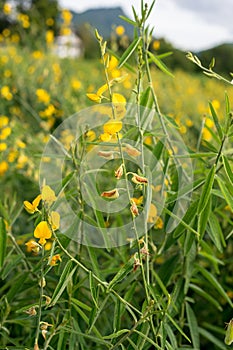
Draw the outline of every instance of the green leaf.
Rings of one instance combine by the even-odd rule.
[[[190,283],[189,285],[190,289],[191,289],[196,293],[205,299],[206,299],[207,302],[210,303],[220,311],[222,311],[222,307],[221,306],[216,299],[217,298],[214,298],[208,293],[203,290],[203,289],[196,285]]]
[[[210,283],[218,292],[229,304],[232,308],[233,306],[233,304],[231,300],[221,285],[214,276],[213,274],[212,274],[201,266],[199,264],[197,267],[198,269],[201,273]]]
[[[137,38],[136,38],[130,45],[123,54],[120,59],[118,64],[118,68],[120,68],[126,63],[138,46],[141,40],[141,37]]]
[[[172,347],[171,349],[177,349],[177,341],[176,336],[173,331],[172,327],[170,327],[170,325],[166,323],[165,324],[165,328],[171,343]]]
[[[185,278],[184,293],[187,294],[192,276],[193,276],[194,264],[196,257],[197,250],[196,245],[194,240],[194,236],[190,234],[190,231],[186,237],[190,236],[193,240],[192,245],[189,250],[186,256],[186,254],[185,253],[186,258],[185,263]]]
[[[74,304],[75,304],[85,310],[89,312],[91,312],[92,308],[89,306],[85,304],[79,300],[74,298],[71,298],[71,302]]]
[[[150,52],[148,50],[147,52],[151,60],[155,63],[158,68],[166,74],[172,77],[174,77],[174,76],[169,70],[166,65],[162,62],[163,61],[159,59],[158,56],[156,56]]]
[[[218,220],[213,212],[210,212],[209,214],[209,218],[208,222],[209,224],[209,228],[207,231],[210,237],[214,243],[217,249],[221,252],[223,252],[222,245],[225,247],[226,247],[226,245],[223,233],[220,225]]]
[[[137,23],[134,21],[122,15],[120,15],[119,18],[120,18],[126,22],[134,26],[137,26]]]
[[[191,340],[189,338],[183,331],[177,323],[173,318],[174,317],[172,317],[168,314],[166,314],[166,315],[171,322],[180,333],[187,341],[191,343]]]
[[[146,107],[150,101],[150,96],[151,88],[149,87],[148,86],[146,90],[142,92],[140,100],[140,105]],[[152,103],[154,102],[151,99]],[[148,107],[150,107],[149,105]]]
[[[94,287],[94,282],[93,275],[91,271],[89,271],[89,280],[90,288],[92,299],[97,309],[98,309],[97,296],[97,291],[95,285]]]
[[[61,275],[58,283],[55,289],[50,302],[49,307],[54,306],[64,291],[71,279],[77,267],[77,264],[71,271],[71,269],[73,262],[70,260],[69,260],[66,265]]]
[[[129,259],[124,266],[120,268],[118,272],[114,277],[109,283],[107,290],[109,290],[110,291],[114,286],[125,278],[130,271],[131,271],[132,273],[133,269],[134,258],[133,257]]]
[[[232,185],[233,185],[233,172],[232,172],[230,164],[227,158],[227,156],[226,158],[223,154],[222,157],[222,158],[225,171],[228,178]]]
[[[231,111],[230,103],[229,98],[227,93],[225,93],[225,111],[227,119],[226,117],[227,120],[229,115],[229,114]]]
[[[204,209],[198,216],[198,231],[200,235],[201,238],[203,238],[206,228],[209,217],[209,216],[211,209],[212,204],[211,197],[210,197],[207,203],[207,204]]]
[[[4,219],[1,216],[0,219],[0,270],[3,266],[6,254],[7,240],[7,233],[6,231]]]
[[[205,184],[204,184],[202,192],[200,197],[199,204],[197,210],[197,214],[200,214],[205,208],[209,200],[210,196],[214,181],[216,166],[217,165],[213,165],[208,174],[206,180]]]
[[[186,304],[186,310],[188,323],[190,331],[192,342],[193,347],[197,350],[200,349],[200,338],[199,336],[198,325],[196,317],[191,307],[187,302]]]
[[[215,126],[219,136],[220,140],[222,140],[223,136],[223,132],[220,124],[219,123],[219,119],[215,110],[211,102],[209,102],[209,106],[211,113],[212,116],[214,121]]]
[[[200,335],[201,335],[215,345],[216,345],[217,349],[223,350],[227,350],[229,348],[225,346],[223,342],[222,342],[212,334],[206,330],[200,327],[198,328]]]
[[[184,216],[182,220],[187,224],[187,223],[191,223],[193,220],[195,218],[197,209],[198,201],[194,201],[189,207]],[[182,223],[179,223],[175,230],[173,234],[173,237],[176,238],[180,237],[182,235],[186,228]]]
[[[226,183],[222,181],[220,177],[218,175],[217,179],[221,192],[223,195],[227,203],[230,207],[233,212],[233,195],[232,195],[230,190],[229,189],[230,184],[228,184],[228,187]]]

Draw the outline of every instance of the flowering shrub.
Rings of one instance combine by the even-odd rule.
[[[40,51],[28,52],[25,58],[17,45],[1,48],[0,70],[2,77],[0,93],[3,109],[0,116],[0,180],[4,187],[5,197],[0,203],[0,330],[2,347],[17,349],[146,349],[226,349],[232,342],[232,232],[233,193],[232,150],[233,123],[231,105],[233,94],[230,80],[216,81],[206,77],[188,76],[182,72],[175,72],[175,79],[159,56],[149,51],[152,37],[147,21],[153,5],[149,8],[142,0],[141,13],[137,15],[134,10],[134,20],[124,19],[136,28],[135,38],[121,57],[109,51],[101,33],[95,32],[100,50],[100,62],[91,63],[62,60]],[[212,77],[219,77],[212,66],[204,68],[198,58],[189,53],[188,57]],[[64,31],[70,26],[70,13],[63,11]],[[115,29],[118,36],[124,35],[124,28],[120,26]],[[27,27],[29,19],[21,16],[22,26]],[[47,42],[51,41],[50,32],[47,36]],[[155,50],[160,43],[154,41]],[[223,322],[228,323],[226,331]]]

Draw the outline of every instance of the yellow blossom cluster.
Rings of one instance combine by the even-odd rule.
[[[47,185],[43,185],[41,192],[32,202],[24,201],[24,208],[28,213],[33,214],[37,212],[41,214],[41,210],[38,208],[42,200],[42,205],[47,212],[47,219],[39,222],[36,227],[34,231],[34,237],[38,239],[39,246],[33,239],[26,243],[28,251],[38,252],[38,247],[43,246],[48,242],[46,241],[52,238],[52,232],[58,230],[60,225],[60,216],[58,212],[50,210],[52,205],[56,200],[57,198],[54,191]],[[55,263],[51,264],[55,266]]]

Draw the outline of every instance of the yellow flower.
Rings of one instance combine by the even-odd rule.
[[[210,128],[212,128],[214,125],[214,123],[212,119],[208,118],[206,118],[205,124]]]
[[[62,260],[60,256],[60,254],[55,254],[57,255],[54,255],[51,259],[49,263],[50,266],[54,266],[58,264],[57,263],[59,260],[61,263]]]
[[[53,230],[55,230],[59,229],[60,223],[60,214],[58,212],[52,211],[49,219],[50,222]]]
[[[9,122],[9,118],[7,116],[1,115],[0,118],[0,126],[3,127],[7,126]]]
[[[73,16],[71,12],[69,10],[65,9],[64,10],[63,8],[62,13],[61,15],[63,20],[66,25],[69,25],[71,21]]]
[[[41,196],[42,200],[49,203],[50,204],[55,201],[56,201],[57,197],[55,196],[55,192],[52,190],[50,186],[46,185],[45,186],[44,185],[42,189]]]
[[[153,51],[154,50],[158,50],[160,47],[160,41],[158,40],[154,40],[152,44]]]
[[[163,220],[159,217],[157,217],[154,227],[157,229],[162,229],[164,225]]]
[[[122,122],[117,120],[111,120],[104,124],[103,129],[105,134],[106,133],[110,135],[112,135],[118,132],[122,129]]]
[[[54,41],[54,34],[53,30],[47,30],[46,33],[46,43],[49,45],[53,43]]]
[[[87,93],[86,96],[92,101],[97,102],[95,103],[100,103],[103,97],[103,93],[108,90],[108,86],[109,85],[105,84],[104,85],[100,87],[97,91],[97,93]]]
[[[8,170],[9,166],[7,162],[6,161],[2,161],[1,163],[0,161],[0,176],[3,175],[4,175],[4,173]]]
[[[4,71],[4,77],[8,78],[11,77],[12,73],[9,69],[8,69]]]
[[[212,138],[212,136],[209,130],[205,127],[204,126],[202,133],[203,139],[207,140],[205,141],[210,141]]]
[[[2,97],[9,101],[12,100],[13,96],[11,92],[10,93],[10,88],[7,86],[3,86],[1,89],[1,93]]]
[[[7,148],[7,144],[5,143],[0,143],[0,152],[5,151]]]
[[[118,66],[118,59],[116,57],[112,56],[111,56],[109,60],[108,69],[109,73],[110,72]]]
[[[40,248],[40,245],[34,240],[32,239],[27,242],[25,244],[27,248],[26,247],[27,252],[34,252],[32,253],[37,254],[39,252]]]
[[[46,251],[51,250],[52,246],[52,241],[50,240],[51,241],[46,241],[46,244],[45,242],[44,248]]]
[[[115,103],[124,103],[125,105],[126,101],[126,100],[124,96],[118,93],[113,93],[112,98],[112,102]]]
[[[214,99],[212,102],[213,107],[217,110],[220,108],[220,102],[218,100]]]
[[[34,59],[41,59],[43,57],[43,53],[41,51],[37,50],[35,51],[33,51],[32,55]]]
[[[138,197],[140,198],[134,198],[136,197],[131,198],[131,202],[132,201],[137,205],[141,205],[143,202],[143,196]]]
[[[48,18],[46,21],[46,25],[49,26],[53,26],[54,24],[54,19],[52,18]]]
[[[151,203],[150,206],[148,215],[147,220],[148,223],[155,223],[157,219],[157,209],[153,203]]]
[[[5,3],[3,7],[3,10],[4,14],[9,15],[11,13],[12,9],[11,5],[7,3]]]
[[[11,133],[11,128],[9,127],[5,127],[5,128],[1,130],[0,136],[0,140],[5,140]]]
[[[36,227],[34,231],[34,236],[35,238],[39,238],[39,242],[42,246],[43,245],[46,243],[46,239],[50,239],[52,235],[52,233],[49,227],[47,222],[45,221],[41,221]]]
[[[100,135],[100,140],[103,142],[107,142],[111,140],[111,135],[107,133],[104,133]]]
[[[36,213],[34,212],[38,211],[38,207],[40,203],[41,199],[41,194],[39,194],[33,201],[31,204],[29,201],[24,201],[23,204],[24,202],[24,207],[27,212],[31,214]]]
[[[87,93],[86,95],[90,100],[94,102],[99,103],[101,102],[101,97],[94,93]]]
[[[37,97],[38,101],[46,104],[50,102],[50,96],[46,90],[42,89],[37,89],[36,92]]]
[[[73,79],[71,83],[72,88],[75,90],[79,90],[81,88],[82,84],[80,80],[74,79]]]
[[[95,140],[96,138],[96,133],[92,130],[88,130],[85,135],[87,139],[88,142],[91,142]]]
[[[116,27],[115,31],[118,36],[122,36],[125,32],[125,28],[121,25],[120,25]]]
[[[20,148],[24,149],[26,146],[26,145],[23,141],[19,140],[17,140],[16,143],[16,145]]]
[[[2,32],[3,36],[5,37],[9,37],[11,32],[8,28],[5,28]]]

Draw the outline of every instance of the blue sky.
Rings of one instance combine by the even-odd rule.
[[[224,42],[229,42],[233,43],[233,22],[232,18],[233,12],[233,0],[157,0],[153,11],[150,17],[150,23],[155,27],[154,36],[159,37],[164,37],[173,44],[179,48],[188,51],[196,51],[209,48]],[[141,0],[110,0],[59,0],[60,6],[72,9],[78,12],[84,11],[90,8],[121,6],[128,16],[132,16],[131,6],[133,5],[136,9],[140,8]],[[152,0],[148,0],[148,5]]]

